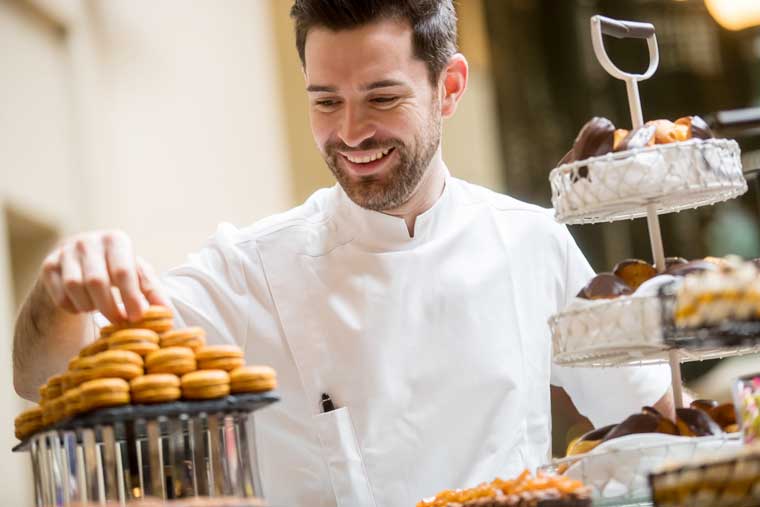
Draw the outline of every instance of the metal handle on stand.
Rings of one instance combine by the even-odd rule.
[[[638,86],[638,82],[650,78],[655,72],[659,63],[659,55],[654,24],[617,20],[595,14],[590,20],[592,45],[596,56],[600,64],[610,75],[625,82],[632,125],[633,130],[642,126],[644,122]],[[626,73],[619,69],[610,59],[606,52],[604,45],[603,35],[608,35],[620,39],[629,38],[646,40],[649,54],[649,66],[643,74]],[[656,269],[660,273],[665,272],[665,257],[657,209],[657,203],[653,202],[647,205],[647,221],[653,258]],[[680,366],[680,357],[677,350],[671,350],[669,354],[673,391],[676,407],[683,407],[682,384]]]

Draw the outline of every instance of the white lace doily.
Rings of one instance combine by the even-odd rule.
[[[735,141],[725,139],[692,140],[608,154],[562,165],[552,170],[549,177],[552,190],[552,201],[558,221],[569,224],[594,223],[647,216],[646,207],[655,202],[657,206],[657,213],[661,214],[713,204],[734,198],[746,192],[747,184],[742,172],[739,146]]]

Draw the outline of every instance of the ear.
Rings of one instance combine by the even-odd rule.
[[[468,77],[468,63],[464,55],[457,53],[450,58],[447,65],[442,72],[442,91],[441,89],[442,96],[441,111],[442,117],[447,118],[451,117],[455,113],[457,105],[464,93],[466,88]]]

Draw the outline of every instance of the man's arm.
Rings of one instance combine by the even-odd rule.
[[[73,314],[55,306],[39,279],[25,301],[17,318],[14,332],[13,357],[14,388],[21,397],[31,400],[37,400],[39,396],[37,388],[44,383],[49,376],[66,369],[67,361],[95,336],[94,325],[90,316],[86,314]]]
[[[37,389],[52,373],[65,371],[68,359],[78,353],[82,346],[93,339],[95,331],[89,312],[99,311],[113,323],[138,320],[149,303],[167,305],[152,268],[135,256],[130,238],[121,231],[96,231],[78,235],[64,241],[47,256],[34,287],[25,301],[15,324],[13,357],[14,375],[14,386],[18,394],[30,400],[38,399]],[[118,305],[113,289],[119,292],[123,308]]]

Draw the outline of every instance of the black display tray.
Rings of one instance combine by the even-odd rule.
[[[243,412],[248,413],[265,407],[280,400],[279,394],[271,391],[263,393],[236,394],[221,398],[211,400],[185,401],[185,400],[159,404],[134,404],[98,409],[71,418],[65,419],[51,426],[46,427],[44,431],[57,430],[74,430],[84,428],[92,428],[99,425],[110,425],[117,422],[125,423],[140,419],[155,419],[161,416],[168,417],[183,415],[188,415]],[[12,449],[13,452],[25,451],[30,438],[28,437]]]

